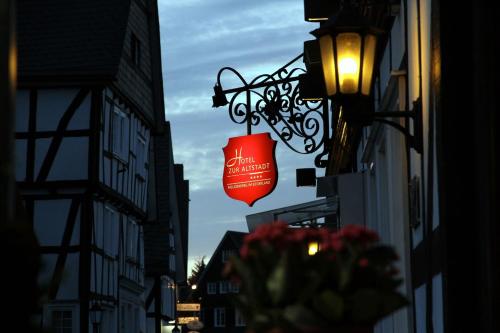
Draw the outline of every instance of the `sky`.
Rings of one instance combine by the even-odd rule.
[[[185,179],[189,179],[190,193],[188,268],[189,273],[194,261],[206,255],[206,263],[227,230],[248,231],[244,216],[317,199],[315,188],[295,186],[295,169],[313,167],[315,154],[301,155],[290,150],[272,133],[272,138],[278,141],[276,155],[279,175],[276,189],[268,196],[258,201],[250,208],[244,202],[231,199],[225,194],[222,184],[224,157],[222,149],[227,143],[229,138],[246,134],[246,126],[234,123],[230,119],[227,107],[212,108],[213,89],[219,69],[226,66],[234,67],[248,81],[260,74],[270,74],[301,53],[304,41],[313,38],[309,32],[317,28],[316,24],[306,23],[303,18],[303,0],[159,0],[160,31],[162,48],[163,81],[165,96],[166,118],[171,123],[174,158],[175,162],[184,164]],[[253,133],[272,132],[269,127],[252,128]],[[235,82],[227,78],[228,86],[223,82],[223,88],[228,89]],[[324,170],[317,170],[317,176],[324,176]]]

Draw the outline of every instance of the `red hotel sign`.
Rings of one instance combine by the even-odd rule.
[[[226,194],[233,199],[244,201],[250,206],[273,191],[277,183],[278,174],[275,155],[276,141],[272,140],[269,133],[261,133],[257,134],[230,138],[226,147],[223,148],[225,158],[225,162],[223,174],[223,184]]]

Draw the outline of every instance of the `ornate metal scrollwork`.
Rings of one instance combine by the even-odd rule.
[[[239,124],[247,123],[247,133],[251,135],[251,127],[265,122],[278,135],[282,142],[295,152],[302,154],[308,154],[316,152],[323,146],[323,152],[316,157],[315,164],[319,167],[325,167],[326,163],[321,158],[327,154],[325,142],[330,141],[329,136],[328,103],[327,99],[316,101],[301,100],[298,82],[300,74],[305,73],[305,69],[298,67],[296,63],[303,58],[301,54],[272,74],[265,74],[255,77],[252,81],[248,82],[234,69],[230,67],[225,67],[220,70],[217,76],[217,83],[215,87],[214,107],[223,106],[229,104],[228,111],[232,121]],[[240,87],[222,90],[221,79],[223,72],[228,72],[234,75],[241,85]]]

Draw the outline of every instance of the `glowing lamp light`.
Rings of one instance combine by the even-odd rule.
[[[311,256],[315,255],[319,250],[319,243],[317,242],[310,242],[308,245],[308,254]]]
[[[370,95],[373,78],[373,74],[376,52],[377,36],[380,31],[368,25],[365,20],[354,8],[347,6],[342,9],[337,15],[331,18],[323,25],[318,29],[311,33],[319,39],[323,76],[327,95],[331,97],[341,95],[351,95],[358,94],[366,96]]]

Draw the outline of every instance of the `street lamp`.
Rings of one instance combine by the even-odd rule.
[[[319,242],[317,241],[310,241],[308,245],[308,255],[312,256],[316,254],[319,250]]]
[[[99,333],[100,331],[100,327],[102,320],[102,316],[103,310],[99,304],[94,302],[89,310],[92,324],[93,330],[94,333]]]
[[[341,10],[318,29],[311,32],[319,41],[323,73],[327,95],[333,97],[359,95],[366,96],[370,95],[372,85],[376,51],[377,37],[381,31],[370,26],[365,18],[352,5],[346,5]]]
[[[180,330],[177,325],[177,321],[176,320],[175,326],[172,330],[172,333],[180,333]]]
[[[391,126],[405,135],[408,140],[410,146],[420,153],[422,152],[423,141],[422,136],[423,131],[421,103],[420,99],[413,102],[413,110],[383,111],[374,112],[370,104],[373,102],[369,99],[372,89],[378,36],[382,34],[381,30],[370,25],[368,21],[352,3],[348,1],[340,10],[317,29],[311,32],[319,42],[323,76],[327,95],[339,106],[339,115],[343,114],[342,121],[359,126],[371,125],[374,120]],[[399,124],[385,118],[405,118],[413,120],[413,132]]]

